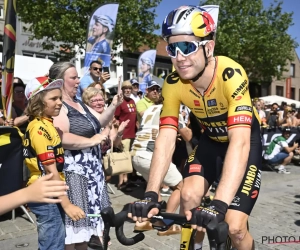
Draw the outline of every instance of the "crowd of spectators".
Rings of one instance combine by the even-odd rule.
[[[259,115],[261,119],[261,123],[262,127],[266,127],[270,128],[275,127],[296,127],[300,125],[300,109],[296,108],[296,104],[293,104],[293,103],[289,105],[285,102],[281,102],[280,104],[274,102],[274,103],[266,105],[265,104],[264,100],[260,99],[254,99],[253,102],[253,106],[255,106]]]

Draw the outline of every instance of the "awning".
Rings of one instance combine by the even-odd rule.
[[[16,55],[15,57],[15,61],[14,76],[17,77],[21,78],[25,84],[35,77],[43,76],[47,74],[49,70],[53,63],[50,59],[46,59],[33,57],[29,57],[20,55]],[[0,53],[1,59],[2,57],[2,53]]]
[[[290,105],[293,103],[295,104],[297,108],[300,107],[300,102],[295,100],[284,97],[279,96],[275,95],[269,95],[271,96],[260,97],[258,98],[264,100],[265,104],[270,105],[268,104],[278,103],[276,104],[281,105],[282,102],[286,102],[289,106]]]

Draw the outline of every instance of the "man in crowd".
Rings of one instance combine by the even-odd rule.
[[[130,151],[136,132],[136,108],[134,100],[133,101],[130,97],[132,92],[132,85],[129,80],[127,80],[122,83],[122,87],[121,87],[123,94],[124,99],[121,105],[117,107],[116,111],[115,112],[115,117],[119,124],[129,119],[129,124],[125,127],[124,132],[122,136],[122,142],[124,149],[124,151]],[[127,174],[120,174],[119,176],[119,180],[118,189],[125,191],[131,191],[129,187],[127,182],[128,180]]]
[[[90,62],[89,73],[84,76],[80,79],[80,84],[79,84],[76,97],[80,100],[83,92],[91,83],[95,82],[99,83],[98,82],[102,85],[103,84],[110,78],[110,74],[106,72],[103,72],[102,74],[102,63],[99,61],[98,60]]]
[[[145,97],[138,101],[136,105],[137,107],[137,117],[139,124],[141,121],[141,119],[145,111],[156,102],[157,102],[159,98],[160,86],[156,81],[152,80],[147,83],[146,93]]]
[[[278,168],[278,173],[285,174],[290,174],[290,172],[286,170],[285,166],[290,163],[292,159],[294,154],[293,151],[298,148],[298,143],[294,142],[293,146],[289,147],[288,143],[287,141],[291,134],[291,132],[290,128],[284,128],[281,136],[276,137],[270,144],[267,149],[264,155],[264,157],[268,162],[270,164],[280,164]]]
[[[139,88],[139,83],[137,79],[136,78],[132,78],[131,80],[130,78],[130,81],[132,85],[132,92],[130,98],[131,96],[131,100],[132,98],[135,102],[136,103],[141,99],[138,94]]]

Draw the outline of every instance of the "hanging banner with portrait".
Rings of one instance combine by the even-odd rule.
[[[84,74],[88,73],[89,66],[92,61],[98,60],[102,62],[102,67],[110,67],[111,57],[111,53],[112,47],[117,16],[119,4],[105,4],[97,8],[92,14],[89,21],[87,32],[87,37],[85,57],[84,64]]]
[[[140,85],[139,86],[140,90],[144,93],[145,93],[147,81],[148,82],[152,80],[153,73],[156,57],[156,50],[152,49],[154,50],[148,50],[142,53],[139,58],[138,61],[138,77]]]

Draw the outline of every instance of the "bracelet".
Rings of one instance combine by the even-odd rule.
[[[117,137],[121,138],[123,135],[124,134],[120,135],[118,133]]]

